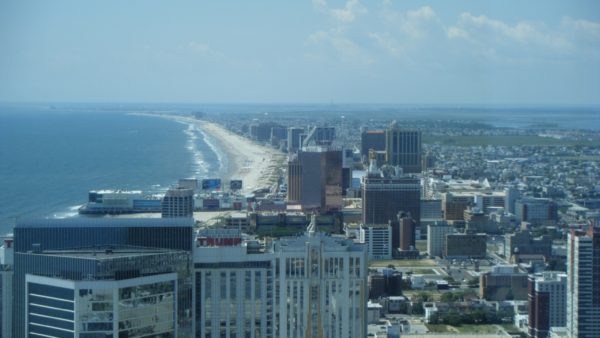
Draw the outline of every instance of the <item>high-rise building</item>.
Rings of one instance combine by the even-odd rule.
[[[362,132],[361,133],[361,155],[363,162],[367,162],[369,158],[369,152],[371,149],[375,151],[385,151],[386,144],[385,131],[383,130],[367,130]]]
[[[13,281],[14,259],[13,237],[8,237],[3,239],[3,243],[0,249],[0,337],[8,337],[12,336],[13,300]]]
[[[362,186],[362,206],[363,218],[362,220],[364,224],[386,224],[391,220],[395,220],[400,211],[410,213],[418,226],[420,223],[420,209],[421,187],[419,179],[403,175],[399,172],[389,173],[381,172],[372,167],[366,176],[363,177]]]
[[[42,276],[53,277],[58,273],[78,270],[80,266],[73,266],[65,260],[51,260],[58,263],[49,264],[38,260],[42,255],[37,256],[31,252],[48,252],[81,248],[116,247],[133,246],[137,247],[183,251],[190,255],[192,250],[194,220],[190,218],[156,219],[99,218],[72,218],[62,219],[18,220],[14,230],[14,268],[13,291],[13,314],[23,314],[13,317],[12,337],[18,338],[25,337],[26,285],[26,274],[34,274]],[[189,272],[178,275],[178,293],[182,294],[177,303],[180,337],[190,337],[192,325],[191,278]],[[121,272],[140,271],[133,259],[129,266],[122,265]],[[69,262],[87,262],[87,260],[78,259]]]
[[[567,251],[567,332],[570,338],[595,338],[600,337],[600,227],[590,225],[587,231],[572,230],[568,236]]]
[[[305,236],[281,239],[274,244],[276,280],[275,285],[275,303],[278,310],[275,321],[275,337],[367,337],[367,247],[363,244],[357,244],[350,240],[314,233],[314,222],[312,222]]]
[[[188,218],[193,217],[194,203],[194,190],[187,188],[177,187],[168,189],[161,203],[161,213],[163,218]]]
[[[273,253],[260,251],[249,243],[230,246],[198,246],[194,253],[195,297],[195,309],[196,337],[240,337],[263,338],[276,337],[274,333],[276,307],[274,289],[275,278],[274,259]]]
[[[520,197],[520,191],[515,187],[511,186],[506,188],[505,189],[504,191],[505,195],[505,211],[514,214],[515,212],[515,203]]]
[[[192,333],[191,307],[188,299],[191,295],[190,256],[188,252],[162,249],[148,249],[110,246],[85,249],[35,251],[15,253],[15,275],[24,276],[22,294],[14,298],[23,301],[22,312],[17,312],[23,321],[24,337],[86,337],[90,336],[121,337],[153,336],[158,337],[189,337]]]
[[[396,166],[400,166],[405,173],[420,173],[421,171],[422,160],[421,147],[421,131],[403,130],[399,129],[396,121],[393,121],[385,132],[386,148],[386,161],[388,165]]]
[[[290,127],[289,129],[288,127],[287,138],[287,152],[291,154],[297,151],[301,148],[302,143],[301,145],[300,135],[305,132],[303,128],[295,127]]]
[[[367,246],[346,239],[315,233],[316,216],[313,216],[306,233],[302,236],[279,239],[264,248],[252,241],[238,245],[221,247],[199,245],[194,253],[196,337],[202,337],[308,337],[366,337],[367,317]]]
[[[399,249],[403,251],[415,250],[415,231],[416,233],[415,225],[416,225],[414,220],[409,213],[400,213],[399,217],[400,242]]]
[[[427,245],[428,255],[431,257],[441,257],[445,253],[446,237],[447,234],[454,232],[454,227],[450,226],[445,221],[441,221],[427,226]]]
[[[371,224],[361,226],[361,231],[364,231],[364,242],[367,246],[370,259],[392,259],[392,227],[388,224]]]
[[[341,209],[342,203],[342,154],[341,150],[334,150],[318,147],[307,147],[291,156],[288,165],[288,202],[300,204],[303,210],[337,211]]]
[[[566,297],[567,275],[564,273],[549,271],[529,276],[528,285],[528,306],[529,310],[528,329],[529,338],[545,338],[549,337],[549,331],[551,327],[564,327],[566,324]]]

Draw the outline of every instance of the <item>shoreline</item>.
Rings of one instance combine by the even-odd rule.
[[[214,141],[216,146],[227,159],[227,169],[224,177],[220,177],[224,182],[233,179],[239,179],[243,181],[242,193],[248,193],[260,188],[269,188],[276,183],[280,168],[284,167],[286,157],[284,153],[269,147],[259,144],[254,141],[235,133],[216,123],[184,116],[165,114],[139,113],[130,113],[133,115],[157,117],[167,119],[181,123],[194,125]]]

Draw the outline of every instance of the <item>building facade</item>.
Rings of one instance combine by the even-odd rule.
[[[297,151],[301,148],[301,144],[300,135],[305,132],[303,128],[295,127],[290,127],[288,128],[287,137],[287,152],[291,154],[291,153],[295,153]]]
[[[295,204],[300,204],[303,210],[337,211],[341,209],[342,203],[342,151],[318,147],[309,147],[291,156],[288,165],[288,202]]]
[[[252,250],[248,244],[230,246],[198,246],[194,253],[194,264],[195,286],[194,291],[195,307],[196,337],[238,337],[261,338],[275,337],[274,332],[275,319],[274,286],[275,279],[274,258],[273,253],[265,253],[258,250]]]
[[[31,252],[42,253],[57,250],[73,250],[106,247],[132,247],[176,250],[191,254],[193,243],[193,230],[194,220],[190,218],[152,219],[103,218],[72,218],[62,219],[18,220],[14,230],[14,267],[13,290],[13,314],[23,314],[12,318],[12,338],[25,337],[25,327],[26,295],[25,284],[26,274],[49,277],[55,277],[56,271],[78,271],[83,268],[79,262],[86,262],[90,260],[61,257],[48,258],[48,262],[39,262],[45,255],[36,255]],[[187,275],[184,271],[178,278],[178,292],[183,293],[178,303],[179,331],[180,336],[189,337],[192,333],[192,306],[191,297],[192,277],[186,265]],[[132,260],[129,266],[123,264],[123,271],[133,271],[140,270]],[[84,275],[91,274],[89,265]]]
[[[369,225],[363,225],[360,230],[364,232],[364,242],[367,246],[370,259],[392,259],[392,227],[388,224],[375,225],[371,224]]]
[[[3,243],[0,249],[0,336],[5,337],[9,337],[12,335],[13,305],[13,286],[14,254],[13,237],[8,237],[3,239]]]
[[[401,166],[405,173],[420,173],[421,171],[422,160],[421,147],[421,132],[419,131],[403,130],[399,129],[395,120],[385,132],[386,148],[386,161],[388,165]]]
[[[567,331],[570,338],[583,338],[600,337],[600,227],[590,226],[587,231],[572,230],[568,236],[567,251]]]
[[[512,265],[507,265],[503,266],[494,266],[490,272],[481,274],[480,279],[480,297],[489,301],[495,301],[518,300],[523,301],[527,300],[528,284],[528,277],[527,273],[520,272],[516,266]]]
[[[193,217],[194,205],[194,189],[176,187],[178,188],[170,188],[166,193],[161,202],[161,214],[163,218],[188,218]]]
[[[367,333],[367,251],[365,245],[342,239],[308,231],[303,237],[281,239],[274,244],[275,262],[275,303],[278,310],[275,322],[275,337],[308,337],[312,338],[323,337],[365,337]]]
[[[410,177],[386,177],[372,173],[363,178],[362,187],[362,208],[363,216],[362,220],[364,224],[383,224],[396,219],[399,212],[408,212],[415,221],[417,225],[420,224],[420,209],[421,187],[419,179]]]
[[[157,337],[189,337],[192,333],[192,319],[187,315],[193,311],[187,298],[191,297],[192,285],[189,270],[189,253],[182,251],[118,247],[72,250],[51,250],[27,253],[15,253],[15,277],[24,276],[22,296],[15,294],[15,303],[20,305],[14,313],[23,321],[19,328],[25,331],[17,336],[34,337],[84,337],[88,336],[119,337],[139,337],[151,335]]]
[[[361,155],[363,162],[367,161],[369,156],[369,152],[371,149],[375,151],[385,151],[386,143],[385,130],[367,130],[362,132],[361,133]]]
[[[528,332],[529,338],[548,338],[551,327],[564,327],[566,324],[566,297],[567,275],[564,273],[548,271],[542,273],[529,276],[528,285],[528,306],[529,310],[528,325]]]
[[[432,225],[427,225],[427,245],[428,255],[431,257],[442,257],[446,251],[445,249],[446,243],[446,235],[454,232],[454,227],[453,227],[442,221],[443,222],[437,222]]]
[[[518,199],[515,203],[515,215],[519,221],[528,222],[535,224],[541,224],[545,222],[553,222],[558,219],[557,206],[553,200],[545,198],[532,198],[531,197]]]
[[[486,255],[486,244],[487,236],[484,234],[447,234],[446,239],[445,252],[444,257],[451,258],[484,258]]]

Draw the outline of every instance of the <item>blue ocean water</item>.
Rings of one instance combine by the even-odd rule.
[[[95,189],[138,189],[147,192],[161,192],[176,183],[179,178],[190,177],[202,178],[209,173],[219,173],[226,169],[226,164],[214,142],[193,125],[183,124],[157,117],[131,115],[124,111],[117,112],[79,109],[58,109],[45,106],[35,106],[1,105],[0,110],[0,235],[9,232],[17,217],[67,217],[76,215],[78,207],[87,201],[87,191]]]

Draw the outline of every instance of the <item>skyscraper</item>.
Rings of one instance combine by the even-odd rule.
[[[361,154],[363,162],[368,161],[369,150],[381,151],[385,151],[386,143],[385,130],[367,130],[362,132],[361,133]]]
[[[415,233],[416,231],[415,226],[415,222],[409,213],[402,213],[398,216],[399,220],[400,242],[399,249],[403,251],[415,250]]]
[[[364,224],[386,224],[391,220],[395,220],[399,211],[410,213],[417,225],[420,223],[420,209],[421,187],[419,179],[402,175],[400,171],[395,171],[392,173],[376,170],[373,163],[367,174],[363,179],[362,186],[362,206],[363,218],[362,220]]]
[[[191,333],[191,318],[185,316],[193,309],[189,307],[178,309],[178,303],[185,303],[190,294],[190,285],[184,285],[190,276],[189,269],[190,256],[187,252],[162,249],[147,249],[111,246],[110,248],[100,248],[65,250],[54,250],[26,253],[16,253],[17,267],[25,272],[24,314],[18,316],[24,318],[25,337],[139,337],[143,336],[164,337],[189,337]]]
[[[200,246],[195,250],[194,261],[195,287],[195,307],[196,337],[241,337],[264,338],[274,337],[275,316],[274,291],[274,257],[272,252],[252,251],[250,244],[229,246]]]
[[[293,153],[300,149],[301,148],[301,144],[300,135],[305,132],[303,128],[295,127],[290,127],[288,128],[287,137],[287,152],[289,153]]]
[[[529,338],[548,338],[550,327],[563,327],[566,323],[566,297],[567,275],[563,273],[549,271],[529,276],[528,283],[528,297],[529,313],[528,326]]]
[[[420,173],[422,164],[421,157],[421,131],[404,130],[400,130],[395,120],[385,132],[386,146],[386,161],[388,165],[396,166],[400,166],[405,173]]]
[[[333,211],[340,210],[342,205],[342,154],[341,150],[335,150],[319,147],[308,147],[291,156],[288,165],[288,202],[300,204],[303,209],[308,210]]]
[[[572,230],[568,236],[567,251],[567,332],[570,338],[595,338],[600,337],[600,227],[590,225],[587,231]]]
[[[13,305],[13,289],[14,251],[13,240],[10,236],[4,239],[3,244],[0,248],[0,337],[9,337],[12,335]]]
[[[367,337],[367,253],[366,246],[352,241],[316,233],[310,229],[314,224],[314,218],[305,236],[281,239],[274,244],[276,277],[275,288],[275,300],[277,309],[275,333],[275,337],[308,337],[312,338],[323,337]]]
[[[43,252],[78,248],[117,247],[129,246],[184,251],[191,255],[193,240],[193,218],[158,219],[78,218],[60,219],[19,220],[14,229],[14,259],[13,314],[22,314],[13,317],[13,338],[25,337],[26,287],[25,289],[26,274],[33,274],[51,277],[62,271],[76,271],[79,267],[60,261],[62,265],[37,264],[33,266],[30,260],[38,259],[27,252]],[[186,337],[191,333],[192,323],[192,287],[191,276],[188,269],[187,276],[185,273],[178,276],[178,292],[183,295],[177,303],[179,319],[179,332]],[[124,271],[140,270],[133,261]]]
[[[367,246],[346,239],[314,233],[317,217],[313,216],[307,232],[302,236],[280,239],[263,248],[250,242],[239,245],[222,247],[210,246],[198,247],[194,254],[196,337],[248,337],[252,338],[287,337],[365,337],[367,324]]]
[[[427,245],[428,255],[431,257],[442,257],[446,250],[446,235],[455,231],[456,230],[445,221],[440,221],[436,222],[432,225],[427,225]]]

